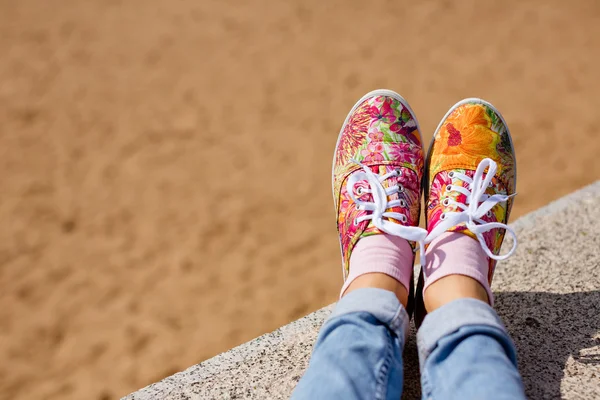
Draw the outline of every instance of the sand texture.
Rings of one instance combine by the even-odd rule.
[[[286,323],[335,300],[342,280],[330,187],[331,156],[340,125],[353,103],[367,91],[383,86],[398,91],[410,102],[420,121],[426,144],[447,108],[463,97],[480,96],[496,104],[510,124],[518,157],[518,193],[514,218],[600,178],[598,127],[600,123],[600,4],[596,1],[370,1],[88,0],[84,1],[0,0],[0,399],[109,399],[119,397]]]

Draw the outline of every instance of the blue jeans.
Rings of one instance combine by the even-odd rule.
[[[400,399],[403,385],[402,353],[409,325],[408,314],[392,292],[371,288],[364,288],[353,291],[341,299],[321,330],[307,371],[296,387],[291,399]],[[463,400],[474,399],[525,399],[522,381],[517,369],[514,346],[498,316],[488,304],[474,299],[460,299],[447,304],[427,315],[417,334],[423,399]]]

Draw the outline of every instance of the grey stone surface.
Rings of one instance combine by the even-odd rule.
[[[600,180],[591,185],[521,218],[511,225],[518,231],[519,247],[515,255],[497,267],[493,288],[496,295],[496,308],[506,324],[517,346],[520,367],[529,397],[533,399],[600,399],[600,253]],[[185,399],[288,398],[307,365],[320,326],[333,307],[328,306],[310,315],[125,397],[129,400],[168,399]],[[405,350],[405,390],[403,398],[416,400],[420,396],[417,355],[413,329]]]

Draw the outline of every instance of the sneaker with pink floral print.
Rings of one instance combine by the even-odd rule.
[[[341,129],[335,151],[332,169],[332,186],[341,250],[343,275],[346,282],[344,288],[361,273],[381,272],[394,277],[412,293],[412,266],[414,262],[414,243],[425,239],[427,232],[419,226],[421,181],[423,169],[423,151],[417,119],[406,101],[397,93],[387,90],[376,90],[362,97],[350,111]],[[358,241],[375,235],[383,235],[382,240],[397,243],[398,238],[406,239],[410,246],[400,239],[405,246],[402,257],[407,262],[401,262],[400,270],[390,271],[388,267],[379,270],[373,265],[367,266],[368,271],[350,271],[352,253]],[[369,239],[363,243],[372,243]]]
[[[516,189],[516,161],[512,140],[506,123],[498,110],[489,103],[477,98],[469,98],[461,101],[452,107],[444,117],[435,131],[425,164],[424,187],[428,236],[423,243],[427,246],[426,254],[421,254],[422,267],[417,288],[416,321],[419,326],[426,313],[422,297],[427,287],[444,276],[455,274],[465,275],[477,280],[487,290],[489,303],[494,304],[490,286],[497,261],[509,257],[516,250],[516,234],[507,224]],[[514,238],[512,247],[506,255],[499,254],[506,231]]]

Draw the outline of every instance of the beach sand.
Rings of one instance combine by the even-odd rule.
[[[446,110],[463,97],[479,96],[497,105],[510,125],[517,153],[519,174],[513,219],[600,178],[598,126],[600,122],[600,4],[593,0],[572,2],[392,1],[224,1],[92,0],[84,1],[0,0],[0,399],[107,399],[119,397],[282,325],[336,300],[341,283],[341,269],[330,184],[331,157],[339,129],[352,104],[369,90],[384,87],[398,91],[410,102],[420,121],[426,145]]]

